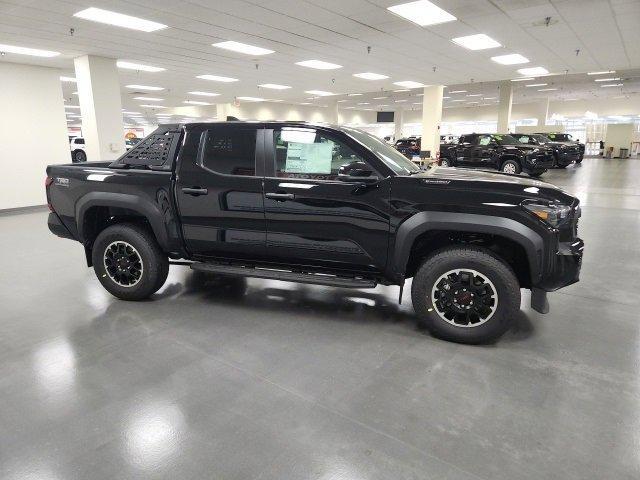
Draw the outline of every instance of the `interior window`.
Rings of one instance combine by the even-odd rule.
[[[524,144],[533,143],[533,139],[529,139],[531,138],[527,136],[520,136],[518,139],[519,142]]]
[[[276,176],[288,178],[303,178],[332,180],[337,178],[341,166],[357,161],[365,161],[343,142],[330,138],[323,133],[313,129],[285,128],[274,132],[274,142],[276,150]]]
[[[203,154],[202,164],[205,168],[218,173],[243,176],[255,176],[255,159],[256,129],[239,129],[235,128],[231,129],[220,128],[218,129],[212,129],[207,132]]]

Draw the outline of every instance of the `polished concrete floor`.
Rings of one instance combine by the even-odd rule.
[[[5,479],[302,479],[342,480],[399,479],[640,479],[640,160],[586,159],[583,165],[545,174],[546,179],[581,197],[584,206],[580,233],[587,243],[581,282],[550,296],[551,314],[541,316],[527,307],[528,294],[514,328],[495,344],[476,348],[439,341],[416,327],[408,294],[398,308],[397,288],[381,287],[371,291],[353,291],[258,280],[222,286],[192,275],[185,267],[172,267],[166,286],[150,302],[124,303],[106,294],[85,264],[80,245],[49,235],[43,212],[0,217],[0,478]]]

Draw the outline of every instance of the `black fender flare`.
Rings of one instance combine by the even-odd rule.
[[[168,235],[165,227],[161,210],[151,202],[139,196],[121,193],[109,192],[90,192],[80,198],[76,204],[75,212],[78,235],[81,242],[85,244],[84,225],[84,220],[88,210],[92,207],[109,207],[122,208],[134,211],[142,216],[148,221],[159,244],[163,251],[168,251]]]
[[[498,235],[512,240],[522,246],[526,253],[530,270],[532,283],[535,284],[542,272],[544,242],[542,237],[532,229],[521,223],[509,218],[476,214],[429,211],[415,214],[401,224],[397,231],[395,243],[388,267],[388,275],[393,279],[404,278],[412,247],[416,239],[425,232],[437,230],[484,233]]]

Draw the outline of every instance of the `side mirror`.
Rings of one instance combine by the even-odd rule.
[[[339,168],[338,175],[338,179],[342,181],[348,182],[371,183],[377,183],[378,178],[367,164],[361,161],[356,161],[343,165]]]

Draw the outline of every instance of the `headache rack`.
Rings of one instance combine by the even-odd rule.
[[[182,133],[182,126],[178,124],[169,124],[159,126],[155,131],[146,137],[135,146],[110,164],[110,168],[144,168],[152,170],[159,170],[170,171],[175,157]]]

